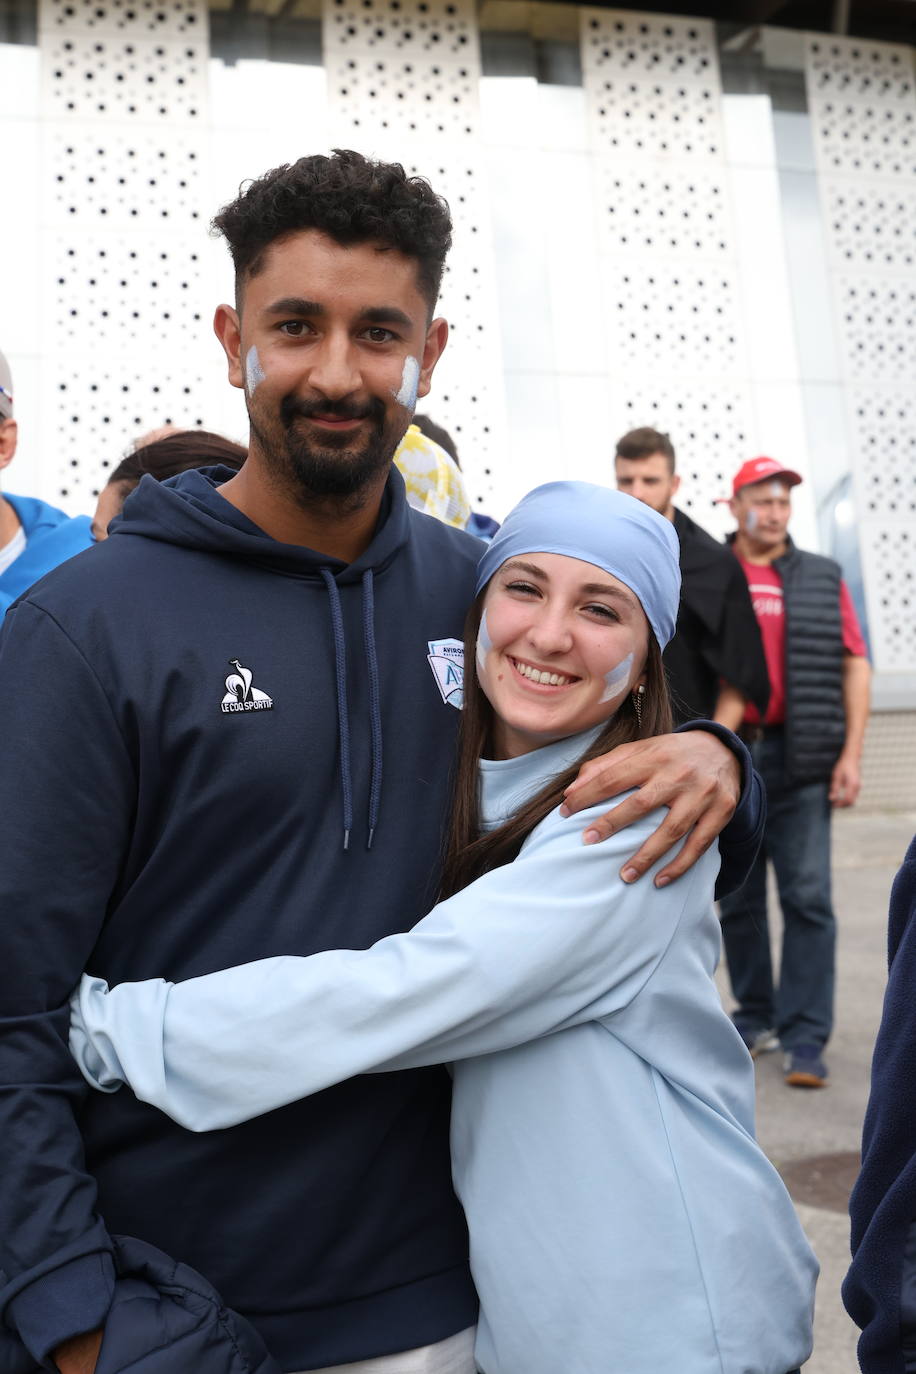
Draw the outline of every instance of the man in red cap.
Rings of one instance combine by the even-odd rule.
[[[733,1018],[753,1055],[783,1045],[786,1083],[803,1087],[825,1086],[828,1072],[822,1055],[833,1025],[835,919],[830,896],[830,808],[852,806],[859,792],[861,751],[869,708],[870,672],[867,651],[849,593],[834,560],[797,549],[788,533],[792,490],[803,478],[768,456],[746,461],[735,476],[729,506],[739,528],[728,540],[746,576],[763,641],[771,687],[768,707],[763,717],[750,702],[743,718],[757,768],[766,783],[769,811],[764,843],[744,887],[721,903],[723,935],[732,987],[738,1006]],[[766,859],[773,861],[784,922],[779,988],[774,987],[767,922]]]

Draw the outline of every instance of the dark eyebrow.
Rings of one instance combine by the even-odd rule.
[[[325,309],[320,303],[303,298],[291,297],[284,297],[274,302],[265,308],[265,313],[281,315],[313,316],[326,314]]]
[[[327,313],[326,308],[318,302],[299,297],[284,297],[267,306],[265,313],[280,316],[309,317],[321,317]],[[396,325],[408,330],[412,329],[413,323],[409,316],[395,306],[380,306],[378,307],[366,307],[359,312],[359,319],[369,324],[379,326]]]
[[[604,584],[586,584],[582,589],[583,593],[590,595],[600,595],[621,601],[635,609],[638,605],[637,599],[623,587],[616,587]]]
[[[547,575],[544,571],[533,564],[514,559],[509,561],[503,565],[502,571],[512,570],[516,570],[542,581],[547,580]]]
[[[391,306],[369,307],[360,312],[360,317],[370,324],[381,325],[394,324],[408,330],[413,327],[413,322],[410,317],[398,308]]]

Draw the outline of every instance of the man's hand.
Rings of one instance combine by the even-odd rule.
[[[859,760],[855,755],[848,754],[844,751],[840,756],[832,772],[829,794],[829,799],[832,805],[837,808],[851,807],[856,802],[861,786],[861,778]]]
[[[103,1330],[98,1330],[78,1335],[62,1343],[52,1352],[53,1358],[61,1374],[94,1374],[103,1338]]]
[[[656,876],[655,886],[664,886],[686,872],[704,853],[733,815],[741,793],[740,765],[734,753],[714,735],[701,729],[622,745],[606,755],[583,764],[576,781],[567,790],[563,814],[572,814],[634,787],[640,790],[602,818],[582,836],[585,843],[601,842],[658,807],[669,807],[666,819],[624,866],[620,877],[629,884],[643,875],[676,841],[692,831],[677,857]]]

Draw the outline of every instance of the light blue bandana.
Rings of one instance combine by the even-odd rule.
[[[505,561],[522,554],[546,553],[570,556],[601,568],[627,586],[639,599],[659,646],[663,649],[674,634],[680,595],[679,542],[672,523],[642,502],[616,490],[583,482],[563,481],[543,484],[526,495],[510,513],[478,563],[477,594]]]

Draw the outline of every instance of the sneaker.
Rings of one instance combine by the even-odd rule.
[[[763,1028],[751,1025],[739,1019],[735,1019],[735,1025],[752,1058],[756,1059],[759,1055],[776,1050],[779,1044],[778,1037],[775,1028]]]
[[[827,1086],[828,1070],[822,1055],[822,1047],[814,1044],[801,1044],[791,1048],[786,1054],[784,1062],[785,1083],[797,1087],[818,1088]]]

